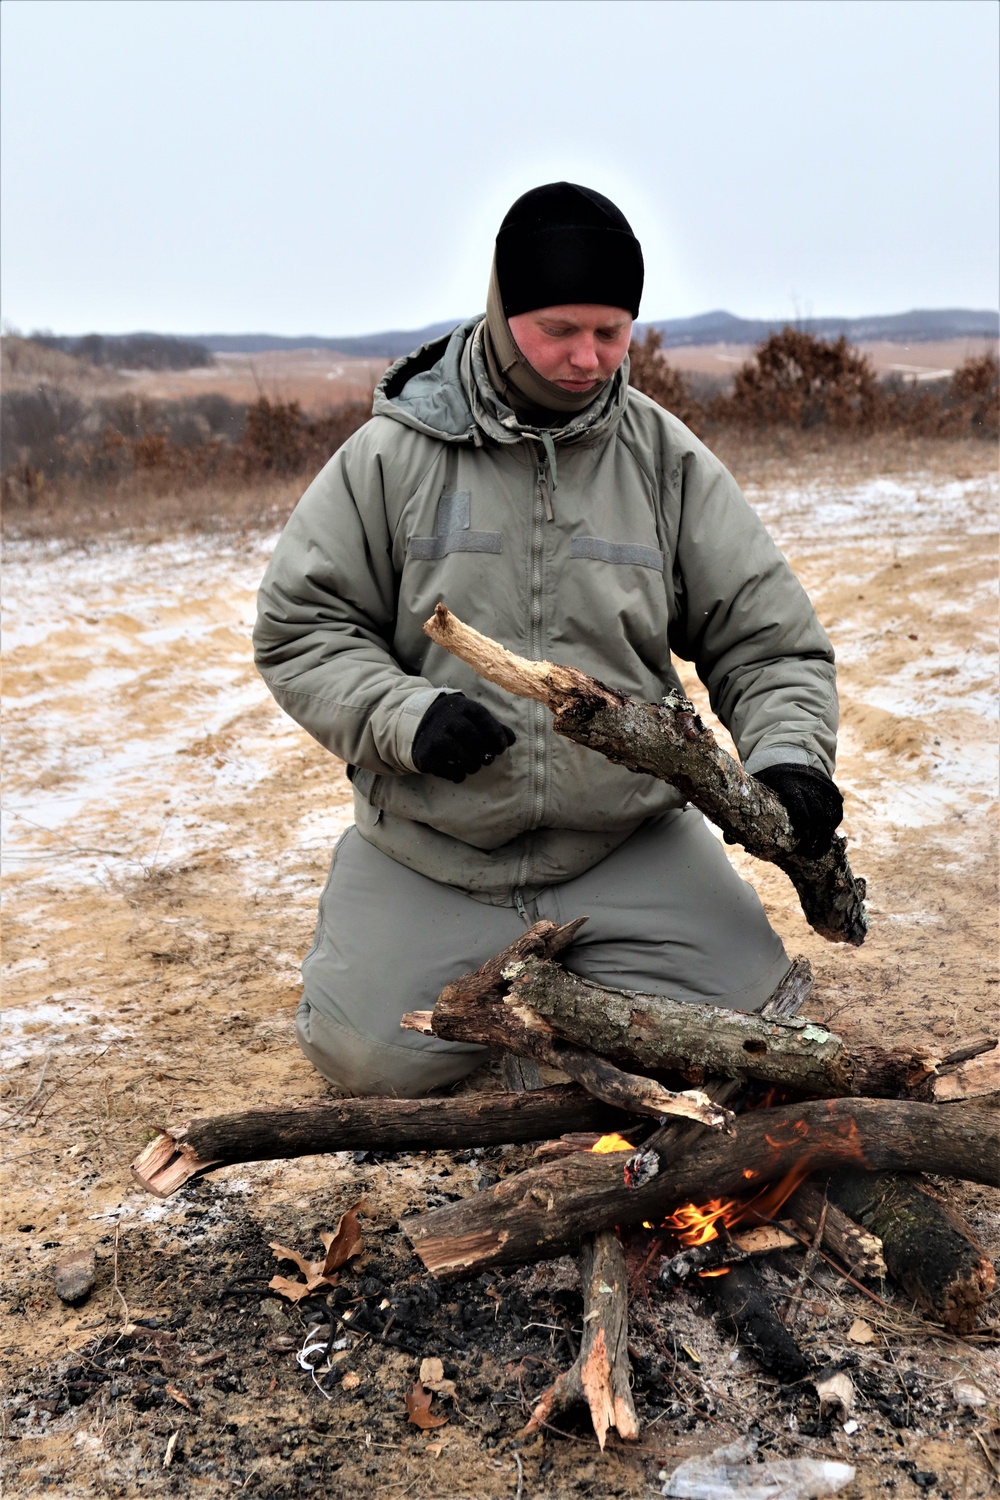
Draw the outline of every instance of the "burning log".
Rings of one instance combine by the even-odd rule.
[[[531,956],[503,968],[509,987],[505,1003],[530,1029],[546,1023],[561,1039],[587,1046],[623,1067],[682,1071],[701,1070],[741,1079],[754,1079],[818,1096],[909,1097],[921,1091],[941,1060],[920,1047],[898,1050],[852,1047],[820,1024],[795,1016],[777,1018],[673,1000],[666,996],[608,989],[568,971],[559,964]],[[446,990],[433,1014],[436,1035],[453,1035],[441,1029],[465,1003],[461,981]]]
[[[469,1094],[413,1100],[389,1098],[351,1098],[279,1108],[260,1108],[238,1113],[192,1120],[161,1135],[144,1148],[132,1165],[132,1173],[145,1189],[166,1198],[186,1182],[223,1165],[356,1149],[411,1150],[480,1146],[538,1140],[569,1129],[588,1128],[605,1131],[623,1128],[628,1118],[577,1087],[562,1085],[527,1093]]]
[[[702,1278],[713,1276],[723,1268],[728,1268],[759,1256],[798,1246],[799,1239],[779,1228],[768,1224],[744,1232],[717,1238],[689,1246],[672,1256],[662,1259],[658,1273],[659,1285],[672,1289],[684,1283],[691,1276]]]
[[[712,1304],[717,1315],[732,1326],[738,1337],[745,1341],[765,1372],[787,1382],[803,1379],[810,1371],[810,1364],[778,1316],[769,1292],[752,1265],[737,1264],[730,1267],[726,1275],[695,1281],[698,1289]]]
[[[836,835],[828,852],[815,861],[793,853],[796,842],[786,810],[779,799],[722,750],[689,701],[675,692],[657,705],[636,701],[572,667],[522,658],[458,620],[441,602],[423,628],[427,635],[490,681],[515,694],[542,702],[553,713],[555,731],[637,772],[652,774],[676,787],[729,837],[759,858],[777,864],[792,879],[808,922],[827,940],[861,945],[866,935],[865,882],[852,874],[846,856],[846,840]]]
[[[582,1236],[610,1226],[657,1222],[676,1204],[712,1195],[735,1195],[787,1177],[789,1193],[810,1173],[861,1162],[870,1170],[920,1170],[1000,1186],[1000,1120],[992,1111],[967,1107],[962,1110],[917,1103],[855,1099],[819,1101],[751,1112],[736,1120],[734,1136],[704,1133],[676,1160],[661,1154],[661,1171],[645,1186],[630,1190],[624,1184],[620,1157],[577,1154],[506,1177],[497,1185],[464,1200],[402,1220],[402,1226],[427,1268],[438,1276],[474,1274],[493,1266],[560,1254]]]
[[[834,1203],[825,1200],[825,1217],[823,1194],[808,1182],[794,1193],[787,1206],[787,1215],[806,1235],[814,1236],[822,1224],[820,1243],[841,1261],[854,1276],[863,1279],[883,1279],[887,1274],[881,1239],[856,1222]]]
[[[627,1275],[623,1250],[613,1231],[601,1231],[584,1239],[580,1256],[581,1279],[584,1303],[583,1330],[580,1352],[570,1369],[558,1377],[538,1401],[522,1434],[530,1435],[577,1402],[587,1402],[600,1448],[604,1449],[608,1430],[613,1426],[624,1440],[638,1439],[640,1429],[630,1389],[630,1368],[627,1351]]]
[[[881,1238],[888,1272],[922,1309],[954,1331],[965,1334],[973,1329],[980,1309],[995,1288],[996,1278],[991,1259],[952,1210],[922,1189],[915,1177],[887,1172],[868,1174],[848,1170],[836,1173],[828,1182],[830,1200]]]

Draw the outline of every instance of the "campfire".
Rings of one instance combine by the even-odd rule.
[[[418,1100],[348,1099],[192,1121],[161,1135],[141,1153],[132,1170],[149,1190],[165,1196],[199,1175],[229,1163],[356,1149],[396,1150],[539,1142],[534,1164],[460,1200],[405,1218],[401,1225],[427,1272],[444,1280],[576,1252],[584,1303],[580,1355],[538,1400],[525,1431],[534,1431],[571,1404],[586,1402],[601,1447],[612,1427],[626,1440],[640,1435],[629,1386],[627,1248],[639,1250],[637,1278],[652,1270],[662,1297],[682,1283],[700,1292],[765,1367],[787,1381],[825,1381],[782,1321],[760,1267],[770,1256],[804,1253],[800,1281],[820,1256],[859,1288],[890,1275],[931,1317],[957,1333],[970,1332],[995,1280],[991,1262],[956,1215],[918,1184],[921,1171],[1000,1186],[1000,1130],[997,1113],[972,1104],[957,1112],[943,1104],[1000,1091],[997,1038],[978,1036],[940,1056],[921,1045],[891,1049],[859,1047],[798,1013],[812,991],[810,965],[797,959],[761,1013],[747,1014],[601,987],[572,973],[558,961],[587,918],[560,925],[541,921],[475,972],[446,987],[433,1009],[403,1016],[402,1026],[447,1040],[476,1043],[508,1057],[559,1069],[569,1084]],[[819,861],[797,857],[786,814],[774,797],[725,756],[685,699],[641,706],[571,669],[520,659],[462,625],[439,606],[427,632],[492,680],[550,706],[557,731],[674,783],[735,840],[789,874],[813,928],[832,941],[859,944],[865,936],[864,882],[852,876],[841,837]]]

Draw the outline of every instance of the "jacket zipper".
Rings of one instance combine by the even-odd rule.
[[[543,655],[542,602],[542,564],[545,520],[553,520],[550,495],[545,472],[544,455],[536,455],[536,471],[532,502],[532,524],[529,587],[529,625],[530,655],[533,660],[541,660]],[[529,780],[528,791],[532,829],[539,826],[545,803],[545,722],[546,710],[541,703],[531,702],[531,734],[529,740]],[[531,842],[529,838],[521,858],[516,885],[520,889],[526,882],[530,860]]]

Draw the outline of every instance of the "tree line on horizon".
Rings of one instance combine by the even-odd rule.
[[[347,401],[318,414],[307,413],[298,402],[261,397],[244,404],[212,392],[178,400],[153,400],[132,393],[86,398],[59,384],[41,381],[25,389],[8,390],[0,400],[3,499],[9,504],[34,506],[70,487],[95,489],[133,484],[142,490],[173,489],[221,482],[243,486],[260,478],[313,474],[370,415],[370,402]],[[842,336],[829,341],[790,327],[765,339],[737,372],[729,388],[679,372],[664,355],[661,334],[652,327],[630,347],[630,383],[687,424],[701,438],[729,430],[760,433],[788,431],[860,435],[891,431],[916,436],[997,438],[1000,421],[997,356],[990,352],[967,360],[947,380],[919,382],[896,376],[879,379],[869,359]]]

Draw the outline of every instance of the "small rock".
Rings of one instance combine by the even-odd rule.
[[[56,1265],[54,1269],[54,1282],[56,1292],[60,1299],[69,1304],[75,1304],[84,1300],[92,1290],[96,1279],[96,1259],[93,1249],[86,1249],[75,1253]]]
[[[956,1382],[952,1387],[952,1395],[957,1405],[967,1407],[978,1407],[986,1405],[987,1398],[984,1392],[975,1385],[965,1382]]]

